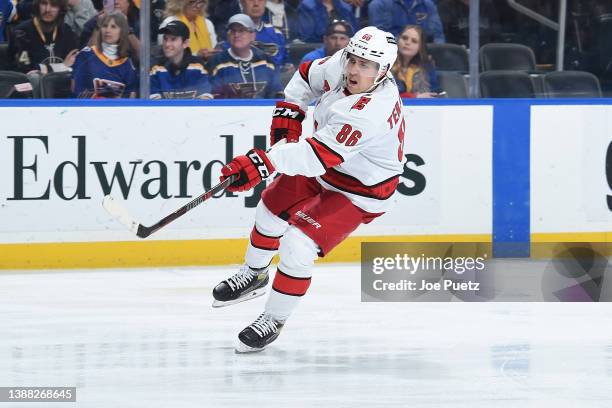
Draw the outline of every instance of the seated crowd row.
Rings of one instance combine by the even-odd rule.
[[[225,41],[218,41],[211,21],[203,16],[207,5],[205,0],[168,0],[165,9],[168,16],[162,22],[156,34],[159,45],[159,58],[153,63],[150,73],[151,98],[282,98],[283,85],[295,70],[295,66],[288,61],[283,32],[262,20],[266,10],[264,0],[241,0],[242,12],[230,17],[225,26]],[[136,15],[137,5],[131,0],[115,0],[112,9],[105,10],[84,22],[79,39],[76,34],[66,23],[69,0],[34,0],[32,4],[32,18],[17,25],[11,32],[8,54],[13,69],[27,74],[30,81],[35,87],[42,76],[49,72],[72,71],[73,96],[79,98],[137,97],[139,77],[137,67],[139,63],[138,19],[130,17]],[[420,25],[407,25],[398,34],[399,57],[393,71],[404,97],[434,97],[439,89],[435,73],[424,48],[424,31]],[[303,56],[302,62],[328,56],[346,46],[355,29],[355,24],[345,20],[332,20],[323,27],[322,46]]]

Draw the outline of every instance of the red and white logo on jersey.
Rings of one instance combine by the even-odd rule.
[[[351,109],[362,110],[365,106],[371,99],[371,97],[367,96],[362,96],[351,108]]]
[[[364,34],[362,37],[363,40],[368,41],[373,37],[369,34]]]

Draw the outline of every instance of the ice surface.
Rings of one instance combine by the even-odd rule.
[[[0,386],[77,386],[77,403],[18,403],[16,407],[223,407],[483,407],[612,407],[612,306],[608,303],[361,303],[358,265],[317,265],[310,290],[286,325],[279,339],[263,353],[237,356],[232,349],[237,333],[261,313],[266,297],[220,309],[211,309],[213,286],[237,267],[205,268],[0,273]]]

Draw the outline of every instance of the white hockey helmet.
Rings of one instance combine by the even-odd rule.
[[[344,52],[378,63],[378,70],[377,77],[374,83],[376,85],[383,81],[387,77],[391,76],[390,70],[396,60],[398,52],[397,42],[393,34],[384,31],[373,26],[369,26],[361,29],[351,38]]]

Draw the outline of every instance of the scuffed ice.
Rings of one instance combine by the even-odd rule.
[[[331,266],[324,264],[316,268],[311,288],[277,340],[267,351],[253,355],[235,355],[233,348],[237,333],[260,313],[266,297],[221,309],[211,309],[213,285],[237,268],[211,268],[0,273],[0,386],[77,386],[77,407],[307,407],[557,407],[612,407],[612,309],[609,304],[509,303],[361,303],[358,265]],[[40,404],[18,403],[18,407],[40,407]],[[76,404],[53,403],[53,407],[72,407]]]

